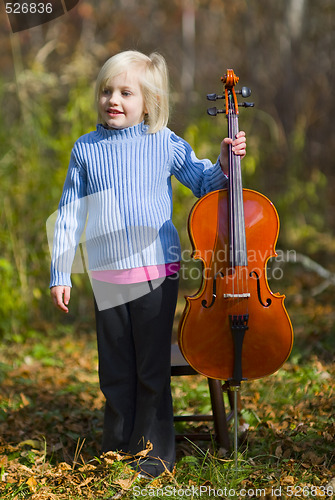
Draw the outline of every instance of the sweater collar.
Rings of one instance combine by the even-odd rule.
[[[148,126],[144,124],[144,120],[142,122],[134,126],[122,129],[110,129],[106,128],[101,124],[97,124],[97,130],[98,134],[104,138],[112,140],[122,140],[133,139],[142,136],[148,132]]]

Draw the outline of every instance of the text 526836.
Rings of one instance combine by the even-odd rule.
[[[51,14],[53,10],[52,3],[45,3],[47,4],[41,2],[37,3],[31,3],[23,2],[25,3],[14,2],[16,3],[10,2],[6,2],[5,5],[7,14]]]

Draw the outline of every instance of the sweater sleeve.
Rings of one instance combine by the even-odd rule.
[[[51,264],[51,274],[50,287],[60,285],[67,286],[71,286],[71,280],[70,278],[72,265],[81,236],[85,226],[87,214],[86,177],[86,170],[79,166],[76,158],[75,149],[71,154],[71,158],[58,209],[57,219],[55,225]]]
[[[183,139],[172,133],[170,138],[170,142],[172,149],[172,158],[171,173],[184,185],[191,189],[193,193],[196,197],[200,197],[208,193],[217,189],[221,189],[226,187],[228,178],[223,172],[218,158],[215,164],[206,159],[200,161],[196,156],[190,145]]]

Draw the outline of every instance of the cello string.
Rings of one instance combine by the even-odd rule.
[[[233,295],[240,293],[239,284],[239,278],[238,273],[239,267],[239,220],[237,190],[237,180],[236,176],[237,172],[236,167],[236,158],[233,152],[231,146],[230,151],[230,160],[231,162],[233,175],[232,184],[233,195],[232,196],[233,204],[232,208],[233,214],[232,218],[233,224],[233,230],[234,240],[233,244],[234,248],[233,255],[233,270],[234,274],[233,279]],[[234,112],[234,109],[231,110],[230,119],[231,124],[230,131],[230,137],[233,141],[236,133],[236,120]],[[235,297],[233,300],[235,312],[235,314],[238,314],[239,304],[239,299]]]
[[[239,218],[237,201],[236,178],[236,159],[234,154],[231,148],[231,154],[233,169],[233,183],[234,189],[233,187],[234,197],[233,195],[234,203],[233,211],[234,213],[234,274],[234,294],[239,294],[239,282],[238,275],[239,253],[239,235],[238,218]],[[231,137],[234,141],[235,133],[235,123],[234,112],[232,109],[232,116],[231,118],[232,122],[232,126]],[[234,298],[236,306],[238,306],[239,300]]]
[[[236,267],[235,271],[236,275],[236,288],[237,299],[236,297],[237,310],[238,316],[241,312],[240,307],[241,302],[240,298],[240,294],[243,293],[243,287],[241,290],[241,279],[240,275],[242,262],[241,259],[242,255],[241,236],[241,221],[239,193],[240,188],[239,183],[238,157],[232,152],[233,157],[234,169],[234,192],[235,204],[234,208],[235,214],[235,226],[236,238],[235,242],[236,248]],[[236,109],[233,115],[233,130],[232,139],[234,140],[236,136],[238,128]]]
[[[237,293],[240,294],[244,292],[243,285],[243,275],[241,276],[242,267],[243,263],[243,249],[242,228],[241,207],[240,192],[241,188],[240,179],[240,167],[239,158],[234,154],[235,186],[236,200],[235,204],[236,210],[236,227],[238,246],[238,265],[237,286],[238,290]],[[234,120],[234,125],[233,138],[234,140],[238,131],[238,119],[235,111]],[[241,302],[239,297],[237,301],[240,306]],[[239,313],[241,313],[241,309],[239,306]]]
[[[241,170],[241,159],[232,152],[231,153],[230,160],[232,165],[233,175],[233,179],[232,183],[233,187],[233,210],[234,214],[233,221],[234,228],[233,232],[234,236],[234,262],[236,281],[237,304],[241,306],[237,308],[239,313],[245,312],[245,299],[238,296],[248,292],[248,282],[246,270],[247,262],[247,254],[245,232],[244,207],[243,196]],[[234,139],[239,130],[238,125],[238,115],[233,111],[230,118],[231,123],[230,126],[231,133],[230,137]],[[247,301],[246,308],[248,312],[248,303]]]
[[[238,190],[237,190],[239,198],[240,222],[240,230],[239,232],[241,240],[241,245],[240,247],[243,254],[242,259],[241,265],[242,279],[242,293],[247,294],[249,290],[248,289],[248,277],[247,270],[248,262],[246,240],[245,220],[244,213],[243,187],[242,182],[241,158],[236,156],[238,166],[239,186]],[[243,304],[242,309],[246,308],[246,312],[248,312],[248,305],[249,307],[248,299],[244,299],[240,302]],[[236,116],[236,123],[237,127],[236,134],[238,131],[238,119]]]
[[[232,148],[230,144],[229,146],[229,200],[229,224],[230,228],[229,232],[230,240],[230,257],[229,261],[230,267],[228,280],[232,285],[231,290],[229,286],[229,292],[234,296],[235,290],[235,276],[233,275],[235,268],[236,263],[235,260],[235,233],[234,204],[234,168]],[[231,110],[229,108],[228,119],[228,135],[231,139],[232,135],[232,127],[233,127]]]
[[[242,288],[241,293],[248,293],[248,282],[247,269],[248,261],[247,257],[246,236],[245,226],[244,209],[243,190],[242,181],[241,164],[241,160],[239,156],[236,156],[237,173],[236,174],[238,177],[238,187],[236,191],[239,198],[238,202],[239,212],[239,233],[240,241],[241,263],[241,267],[240,269],[242,274],[241,279]],[[244,308],[246,305],[246,309],[248,313],[248,300],[242,299],[241,304],[244,313],[245,312]],[[238,132],[238,118],[236,115],[236,135]]]

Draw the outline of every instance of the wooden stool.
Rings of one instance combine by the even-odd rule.
[[[208,383],[212,409],[212,415],[191,415],[175,416],[174,421],[205,421],[214,421],[215,438],[218,445],[228,451],[231,449],[228,428],[228,423],[233,416],[233,401],[231,393],[228,388],[228,394],[230,406],[230,413],[226,415],[222,386],[222,381],[208,378]],[[199,375],[187,362],[184,358],[177,344],[172,344],[171,349],[171,376],[176,376]],[[191,440],[211,440],[210,433],[193,433],[191,434],[176,435],[176,439],[182,439],[186,437]]]

